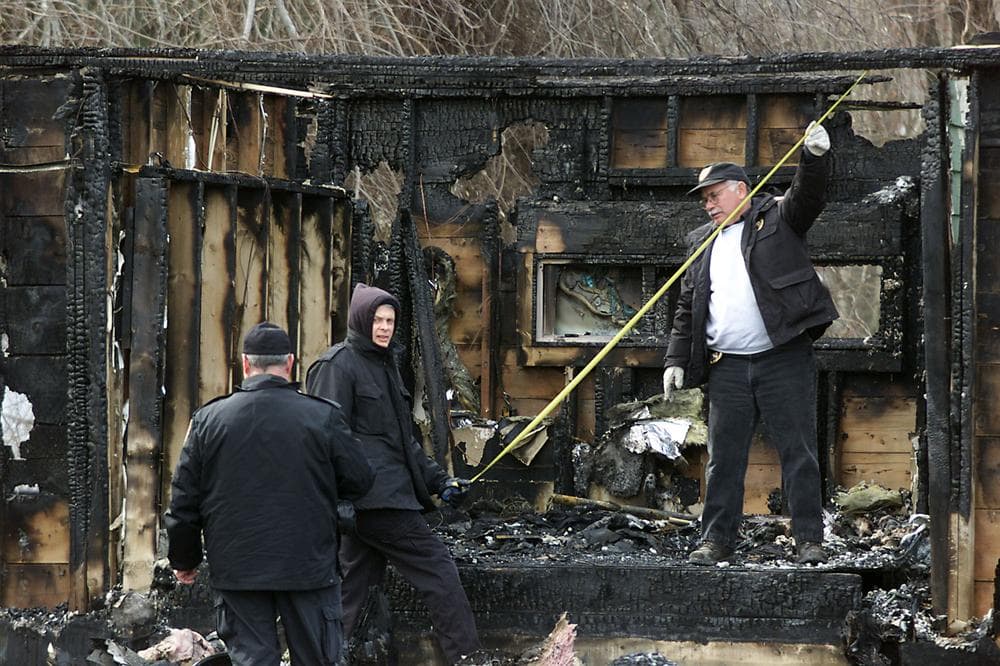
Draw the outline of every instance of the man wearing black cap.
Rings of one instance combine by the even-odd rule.
[[[709,384],[709,461],[707,469],[701,545],[688,558],[694,564],[714,564],[731,557],[741,520],[748,453],[757,423],[762,421],[781,461],[783,489],[790,509],[798,563],[825,563],[819,465],[816,444],[816,368],[812,344],[839,315],[827,289],[821,282],[809,258],[805,236],[824,206],[829,167],[830,137],[821,125],[812,123],[807,130],[804,147],[791,187],[781,199],[767,194],[749,199],[749,178],[740,166],[730,163],[711,164],[703,169],[691,193],[698,193],[711,222],[691,234],[695,248],[720,224],[733,217],[707,250],[698,257],[684,276],[667,352],[663,380],[665,397],[670,398],[673,390]]]
[[[457,503],[467,491],[468,481],[452,478],[433,460],[427,456],[413,435],[411,398],[402,381],[391,345],[400,304],[393,294],[359,283],[353,292],[349,310],[347,340],[330,348],[308,369],[307,391],[336,401],[342,407],[349,424],[362,443],[377,477],[368,494],[352,503],[356,509],[354,530],[344,533],[340,553],[344,571],[343,593],[345,634],[350,637],[371,586],[381,583],[387,561],[418,591],[425,603],[442,650],[450,664],[480,648],[472,611],[449,550],[428,525],[421,512],[435,509],[430,495],[435,494],[447,503]]]
[[[336,404],[300,393],[290,380],[294,357],[286,331],[266,321],[253,328],[245,335],[242,359],[245,380],[235,393],[209,402],[194,413],[172,484],[172,500],[165,521],[169,538],[169,560],[180,583],[192,583],[201,560],[203,533],[217,613],[217,628],[234,665],[279,665],[281,654],[275,622],[280,615],[293,664],[337,664],[341,655],[342,639],[336,508],[339,498],[358,498],[370,489],[374,475]]]

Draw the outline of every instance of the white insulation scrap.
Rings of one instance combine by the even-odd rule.
[[[2,433],[4,445],[10,448],[14,459],[19,460],[23,459],[20,450],[20,445],[29,439],[35,421],[32,404],[26,395],[7,388],[3,393],[2,412]]]

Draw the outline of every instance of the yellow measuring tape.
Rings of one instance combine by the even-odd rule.
[[[526,437],[535,433],[537,427],[587,376],[655,304],[729,223],[730,223],[742,208],[742,205],[730,213],[705,240],[685,261],[670,278],[637,312],[622,328],[568,384],[548,404],[504,449],[476,475],[470,481],[476,482],[503,457],[518,446]],[[804,133],[797,141],[750,192],[746,199],[752,198],[787,160],[801,148],[806,137]],[[861,82],[868,73],[866,69],[815,123],[820,124],[829,117],[840,104]]]

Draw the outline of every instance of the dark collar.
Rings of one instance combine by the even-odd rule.
[[[258,374],[245,379],[238,390],[243,391],[249,391],[273,388],[289,388],[297,390],[300,385],[296,382],[288,382],[283,378],[275,375],[267,374]]]

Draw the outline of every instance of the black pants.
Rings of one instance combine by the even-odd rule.
[[[250,591],[214,590],[215,598],[218,634],[225,643],[232,663],[237,666],[279,666],[281,653],[275,618],[280,616],[293,665],[309,666],[314,665],[335,666],[340,658],[343,642],[341,622],[341,592],[339,583],[322,589],[299,591]]]
[[[797,542],[822,541],[823,531],[820,477],[816,439],[816,367],[811,338],[802,335],[786,344],[768,351],[748,356],[726,355],[710,366],[708,387],[709,395],[709,458],[702,524],[703,539],[732,547],[735,543],[742,516],[744,485],[750,446],[758,422],[763,421],[766,438],[777,448],[781,465],[782,481],[792,519],[792,529]]]
[[[399,573],[421,596],[427,608],[442,650],[449,662],[457,662],[462,655],[472,653],[480,647],[472,611],[450,552],[438,536],[433,533],[423,516],[418,511],[378,509],[357,511],[355,534],[342,534],[340,557],[343,574],[343,598],[345,635],[350,636],[371,586],[380,584],[383,580],[386,563],[391,563]]]

